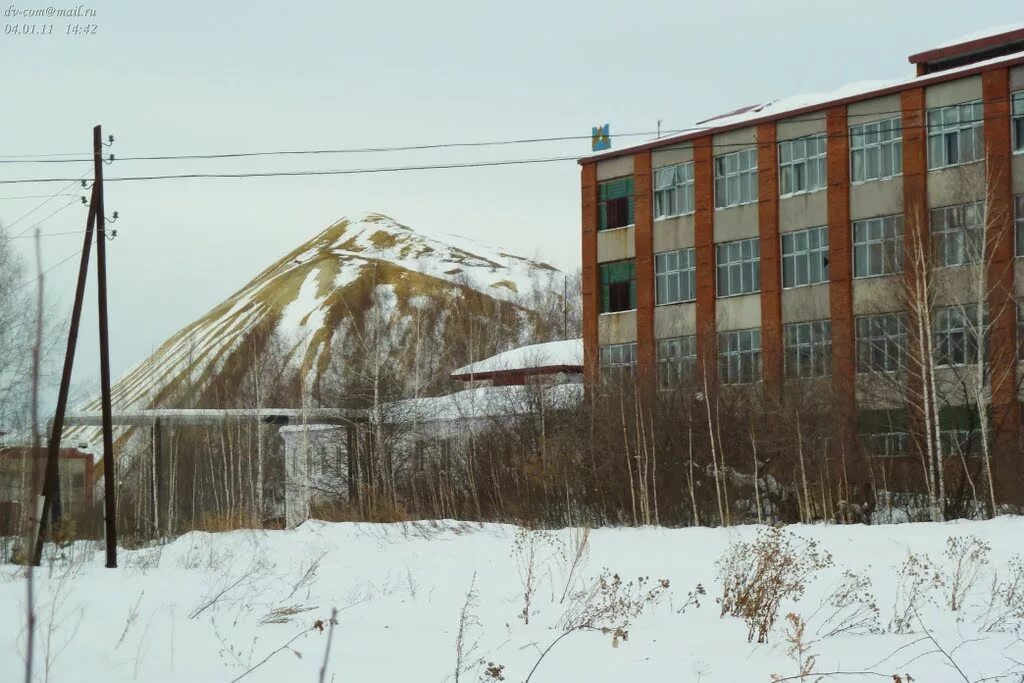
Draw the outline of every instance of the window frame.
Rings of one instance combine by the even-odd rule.
[[[757,293],[761,291],[759,237],[748,238],[715,244],[715,272],[716,298],[726,298]],[[734,248],[738,253],[739,259],[723,261],[722,254],[728,255]],[[732,284],[734,276],[740,279],[740,291],[733,291]],[[728,293],[723,293],[722,280],[724,271],[725,279],[730,285]],[[750,255],[744,256],[744,245],[748,243],[752,245],[749,249]],[[751,289],[745,289],[744,282],[749,277]]]
[[[1011,93],[1011,147],[1014,154],[1024,154],[1024,89]]]
[[[935,357],[934,362],[936,368],[957,368],[988,361],[986,330],[988,323],[988,310],[983,310],[982,330],[976,330],[977,304],[964,304],[962,305],[936,308],[932,313],[933,326],[932,338]],[[960,360],[951,357],[954,347],[964,357]],[[938,327],[945,322],[945,328]]]
[[[1016,257],[1024,256],[1024,194],[1019,194],[1014,196],[1014,218],[1015,228],[1014,232],[1015,240],[1015,247],[1014,252]]]
[[[745,149],[720,155],[713,157],[713,190],[715,211],[719,210],[757,203],[759,199],[758,176],[758,151],[756,145]],[[752,197],[744,199],[744,192],[752,192]],[[735,179],[735,188],[730,191],[731,179]],[[731,195],[734,191],[737,195],[734,202]],[[735,167],[730,169],[731,163]],[[720,191],[720,187],[726,191]]]
[[[597,232],[626,228],[635,225],[635,178],[633,174],[629,174],[599,181],[597,189],[597,208],[596,212],[597,224]],[[627,215],[629,219],[625,224],[611,226],[602,224],[607,222],[607,202],[626,198],[627,206]],[[626,181],[627,194],[623,197],[602,198],[602,191],[613,183]]]
[[[898,275],[904,271],[904,214],[892,214],[890,215],[856,220],[851,222],[852,265],[853,279],[865,279]],[[877,245],[877,258],[882,265],[880,272],[869,271],[865,274],[858,274],[858,253],[864,253],[866,258],[871,256],[872,248]],[[888,250],[892,251],[892,260],[897,268],[888,272],[884,265]],[[880,236],[872,237],[870,233],[873,227],[877,227]],[[866,233],[865,237],[858,239],[859,227]]]
[[[670,219],[695,213],[694,174],[694,161],[688,161],[653,169],[653,204],[652,211],[655,221]],[[671,197],[674,194],[678,208],[676,212],[659,213],[659,193],[664,193]],[[659,175],[673,169],[673,184],[659,187],[660,179]]]
[[[906,371],[906,359],[908,348],[908,335],[906,317],[904,312],[889,312],[856,316],[854,320],[855,352],[856,357],[855,374],[900,373]],[[885,330],[882,335],[862,335],[862,327],[873,326],[875,330],[882,326],[887,327],[890,320],[896,321],[896,333]],[[883,367],[878,367],[873,363],[866,363],[865,360],[874,360],[874,349],[882,349]],[[865,342],[871,346],[865,349]],[[892,353],[894,346],[896,353]]]
[[[761,328],[750,328],[748,329],[727,331],[718,333],[718,356],[719,382],[724,385],[756,384],[762,381],[763,376],[762,357],[763,352]],[[734,348],[729,348],[731,339],[735,339]],[[731,368],[731,362],[735,358],[736,368]],[[744,339],[749,348],[744,348]]]
[[[777,142],[780,199],[827,189],[827,133],[817,133]],[[808,143],[814,143],[814,154],[807,154]],[[809,179],[813,174],[818,184],[811,185]],[[794,188],[786,191],[787,178]],[[798,187],[797,178],[802,178],[803,187]]]
[[[600,263],[598,265],[599,287],[599,315],[621,313],[636,310],[637,302],[636,259],[622,259],[622,260]],[[628,281],[630,286],[629,297],[630,308],[625,308],[610,310],[611,304],[611,292],[609,288],[607,299],[609,310],[605,310],[606,304],[605,288],[620,282],[605,282],[604,274],[606,270],[623,264],[631,266],[631,276]]]
[[[606,384],[615,381],[621,381],[627,377],[633,377],[638,360],[637,341],[603,345],[599,347],[599,364],[601,381]],[[608,363],[606,357],[612,355],[611,351],[620,355],[616,362]]]
[[[985,160],[984,123],[984,115],[982,99],[974,99],[965,102],[930,108],[926,111],[926,146],[929,171],[944,169]],[[970,134],[971,148],[975,156],[964,161],[964,134]],[[951,162],[949,145],[954,135],[956,136],[956,160]],[[963,123],[963,113],[970,107],[970,116],[967,123]],[[936,146],[941,151],[941,155],[934,154]]]
[[[680,386],[688,380],[692,380],[696,375],[696,366],[697,360],[695,335],[687,335],[679,337],[660,339],[656,341],[656,357],[658,381],[658,388],[663,391],[671,389],[675,386]]]
[[[696,300],[696,255],[694,247],[686,247],[678,249],[654,253],[655,269],[655,305],[660,306],[691,302]],[[673,276],[676,281],[676,289],[679,294],[678,298],[668,299],[667,292],[663,292],[663,287],[668,288]],[[667,266],[673,256],[677,267],[670,269],[660,270],[663,264]],[[690,296],[685,296],[687,289]],[[686,265],[682,265],[685,259]]]
[[[898,116],[853,125],[849,127],[850,173],[851,185],[890,179],[902,176],[902,117]],[[867,170],[870,164],[870,154],[877,149],[878,169],[879,175],[869,175]],[[883,160],[888,156],[893,173],[885,175]],[[857,166],[858,152],[863,160],[860,166],[864,177],[857,179]]]
[[[984,261],[986,208],[984,199],[976,201],[932,208],[929,212],[929,229],[934,268],[946,268],[977,264]],[[947,262],[951,243],[956,245],[961,258],[956,262]],[[968,210],[973,210],[976,217],[981,217],[977,223],[968,224],[966,214]],[[973,254],[967,254],[971,241],[975,241]],[[938,246],[942,243],[941,252]]]
[[[824,225],[793,231],[780,233],[780,254],[782,285],[784,290],[800,288],[829,282],[829,235],[828,226]],[[796,282],[787,285],[787,274],[792,268],[794,281],[797,277],[801,260],[805,262],[806,282]],[[812,279],[816,255],[822,259],[818,269],[819,279]],[[817,241],[817,246],[811,247],[812,237]],[[804,245],[801,249],[796,243],[802,239]],[[787,254],[787,242],[791,244]]]
[[[784,324],[783,329],[783,344],[785,375],[788,379],[804,379],[829,376],[831,372],[832,340],[831,335],[831,319]],[[806,339],[801,338],[801,332],[806,332]],[[802,351],[806,356],[802,356]]]

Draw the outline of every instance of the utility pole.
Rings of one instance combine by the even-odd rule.
[[[51,424],[43,492],[43,499],[32,563],[38,567],[41,563],[48,522],[59,523],[61,516],[59,477],[59,455],[77,343],[94,231],[97,241],[102,400],[103,418],[103,445],[105,504],[105,518],[107,549],[107,568],[116,568],[116,512],[111,411],[105,245],[106,240],[103,189],[103,167],[101,126],[97,125],[93,131],[94,163],[94,176],[74,302],[71,317],[65,357],[54,418]]]
[[[98,308],[100,355],[103,447],[106,549],[106,568],[117,568],[116,487],[113,458],[108,325],[106,267],[105,245],[107,240],[105,228],[103,177],[103,147],[101,125],[96,125],[93,131],[94,163],[94,199],[96,204]]]
[[[43,546],[48,518],[53,513],[55,521],[59,521],[58,458],[75,354],[94,228],[96,217],[95,190],[94,184],[88,215],[80,262],[80,266],[69,330],[66,352],[54,418],[52,422],[51,433],[48,444],[48,452],[44,483],[44,500],[33,557],[33,564],[38,567],[41,563]]]

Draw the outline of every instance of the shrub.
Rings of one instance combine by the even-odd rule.
[[[833,564],[831,555],[818,547],[817,541],[804,539],[782,529],[771,527],[760,530],[754,542],[738,542],[733,544],[716,563],[719,579],[722,584],[722,596],[719,600],[722,616],[728,615],[743,618],[748,627],[748,642],[764,643],[776,620],[781,602],[787,599],[798,601],[804,592],[807,581],[817,572]]]

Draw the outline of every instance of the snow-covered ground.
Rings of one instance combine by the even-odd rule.
[[[718,681],[752,683],[801,673],[786,637],[789,611],[806,621],[803,639],[813,672],[847,672],[830,680],[893,681],[892,673],[925,683],[982,679],[1022,668],[1024,645],[1013,633],[1020,615],[1007,617],[1003,599],[991,599],[1011,578],[1024,528],[1024,518],[1004,517],[993,521],[885,526],[792,526],[782,532],[814,541],[832,556],[832,566],[812,573],[800,600],[784,599],[767,644],[748,643],[744,620],[720,614],[716,562],[734,543],[753,541],[764,527],[670,529],[601,529],[591,532],[582,558],[574,566],[572,549],[581,545],[581,531],[525,532],[509,526],[447,522],[382,525],[309,522],[294,531],[188,534],[164,546],[121,552],[121,569],[106,570],[99,547],[82,543],[64,551],[65,560],[45,563],[36,575],[38,625],[35,672],[51,681],[317,681],[330,642],[325,681],[455,681],[461,629],[462,682],[500,680],[485,671],[490,662],[503,680],[522,681],[569,622],[613,630],[576,630],[563,637],[540,662],[531,681]],[[0,566],[0,681],[22,680],[25,645],[25,581],[20,569]],[[962,607],[950,607],[957,565],[948,554],[950,537],[974,538],[991,549],[961,565]],[[911,553],[936,565],[913,576],[902,571]],[[705,591],[698,606],[686,602],[699,583]],[[527,624],[523,617],[526,585],[533,585]],[[859,623],[848,631],[826,636],[844,621]],[[915,585],[922,594],[913,610],[906,605]],[[845,600],[837,587],[846,583],[855,597]],[[901,627],[893,621],[896,611],[909,616]],[[329,622],[332,609],[339,610],[332,637]],[[625,640],[613,633],[618,626],[629,633]],[[993,680],[1020,681],[1017,675]]]

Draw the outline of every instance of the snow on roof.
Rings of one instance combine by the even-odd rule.
[[[562,384],[544,387],[538,386],[534,387],[522,386],[480,387],[457,392],[443,396],[401,400],[389,404],[385,407],[386,421],[393,423],[406,423],[414,421],[421,423],[447,422],[468,419],[479,419],[497,417],[510,417],[534,412],[536,404],[542,397],[548,408],[567,408],[582,402],[584,389],[582,384]]]
[[[938,44],[932,49],[939,49],[958,45],[1002,34],[1016,31],[1024,29],[1024,23],[1014,23],[991,27],[971,32],[949,41]]]
[[[821,108],[830,103],[862,96],[866,98],[891,88],[925,85],[931,81],[942,81],[950,79],[960,73],[981,69],[1003,63],[1017,61],[1024,57],[1024,50],[928,74],[896,80],[866,80],[843,85],[830,92],[792,95],[766,104],[740,108],[733,114],[705,119],[706,126],[699,124],[672,136],[649,140],[621,148],[583,157],[580,162],[600,161],[632,153],[638,149],[645,149],[672,145],[692,138],[715,133],[722,129],[738,127],[745,123],[751,123],[772,118],[779,118],[788,113],[797,116],[802,113],[814,113],[814,107]]]
[[[583,343],[581,338],[529,345],[512,349],[457,369],[452,373],[451,377],[486,374],[505,371],[530,370],[542,368],[572,366],[583,367]]]
[[[741,109],[735,114],[712,118],[700,123],[714,122],[714,126],[728,126],[748,120],[758,119],[779,113],[796,110],[885,88],[898,84],[901,81],[887,80],[865,80],[844,85],[832,91],[823,93],[810,93],[798,94],[779,99],[765,104]]]

